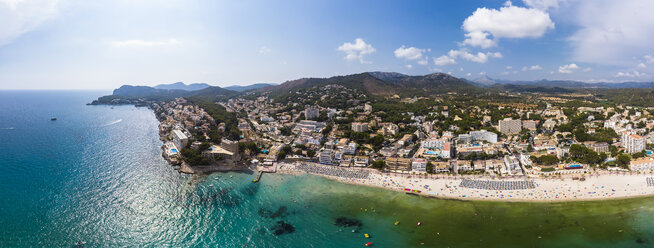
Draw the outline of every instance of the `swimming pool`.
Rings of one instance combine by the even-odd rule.
[[[173,148],[170,150],[174,153],[178,153],[178,150],[174,148]]]

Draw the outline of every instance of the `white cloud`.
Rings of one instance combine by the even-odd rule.
[[[261,54],[270,53],[272,50],[269,48],[265,46],[261,46],[263,47],[260,47],[259,52]]]
[[[535,71],[542,70],[542,67],[539,65],[534,65],[527,67],[528,66],[524,66],[522,69],[522,71],[528,71],[526,70]]]
[[[408,64],[404,66],[408,69],[412,69],[413,66],[410,64]]]
[[[500,73],[502,75],[508,75],[511,73],[506,71],[505,71]]]
[[[467,50],[463,49],[459,50],[451,50],[448,52],[448,56],[453,59],[460,58],[474,62],[479,63],[485,63],[487,62],[489,58],[501,58],[503,57],[501,53],[497,52],[493,53],[490,52],[486,53],[479,52],[476,54],[469,53]]]
[[[588,72],[592,71],[592,68],[588,67],[586,68],[585,68],[581,71],[584,72]]]
[[[135,39],[133,40],[116,41],[112,42],[112,45],[116,47],[145,47],[162,46],[177,45],[181,43],[181,42],[176,39],[171,39],[164,41],[151,41]]]
[[[513,68],[512,66],[506,66],[506,69],[509,70]]]
[[[627,72],[618,72],[616,75],[616,77],[628,77],[632,78],[637,77],[641,77],[646,75],[645,73],[641,73],[637,71],[633,71],[633,73]]]
[[[654,57],[651,55],[645,55],[644,58],[646,61],[646,63],[654,63]]]
[[[63,0],[33,0],[29,1],[21,0],[0,0],[0,46],[7,44],[24,34],[36,28],[43,23],[56,17],[59,13],[59,9],[62,4]]]
[[[479,8],[470,16],[466,18],[463,24],[463,28],[467,33],[465,34],[466,38],[463,42],[464,45],[477,46],[485,49],[497,45],[498,38],[537,38],[543,36],[546,31],[554,28],[554,24],[550,18],[549,14],[539,9],[525,8],[513,6],[509,0],[504,7],[498,9]]]
[[[541,10],[546,10],[552,8],[558,8],[562,3],[566,3],[568,1],[566,0],[523,0],[524,4],[532,8],[538,9]]]
[[[346,56],[345,59],[349,61],[355,60],[359,60],[361,64],[366,63],[371,63],[364,60],[364,56],[368,54],[372,53],[376,51],[370,44],[365,43],[363,39],[359,38],[356,38],[354,43],[347,42],[337,48],[340,51],[345,52]]]
[[[416,63],[420,65],[427,65],[429,60],[429,57],[425,56],[426,57],[422,60],[417,61]]]
[[[640,57],[644,54],[650,54],[654,52],[654,19],[651,15],[654,11],[654,1],[650,0],[596,0],[592,1],[580,1],[575,7],[575,12],[569,15],[575,17],[572,24],[581,27],[569,39],[573,49],[573,57],[574,61],[612,65],[627,66],[633,63],[633,57]]]
[[[647,66],[643,63],[639,63],[637,66],[637,68],[642,68],[640,69],[644,68],[647,68]]]
[[[456,64],[456,61],[452,58],[446,55],[444,55],[437,58],[434,58],[434,61],[435,65],[442,66],[452,64]]]
[[[406,48],[403,44],[402,46],[394,51],[394,53],[395,57],[400,58],[407,60],[417,60],[422,58],[423,54],[425,51],[425,49],[421,49],[413,47],[410,47]]]
[[[568,64],[559,67],[558,72],[564,74],[571,74],[574,70],[578,70],[579,68],[580,67],[575,64]]]

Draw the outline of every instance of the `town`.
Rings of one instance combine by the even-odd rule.
[[[166,102],[153,103],[152,107],[161,121],[160,130],[165,141],[164,155],[175,163],[185,164],[188,172],[208,170],[243,168],[249,166],[267,168],[279,162],[301,162],[341,167],[372,168],[387,172],[413,174],[432,174],[483,175],[495,177],[529,177],[592,173],[601,171],[628,172],[640,172],[654,170],[654,159],[651,151],[654,145],[654,109],[627,105],[603,106],[586,101],[557,96],[544,96],[536,94],[510,95],[505,97],[524,98],[529,101],[478,101],[468,104],[446,96],[401,98],[397,95],[381,100],[356,89],[347,88],[337,83],[299,90],[282,96],[273,96],[268,92],[247,94],[214,103],[239,118],[231,123],[218,122],[201,107],[181,98]],[[239,130],[231,130],[232,135],[224,135],[229,128]],[[214,169],[197,169],[209,166]],[[204,102],[205,107],[213,104]]]

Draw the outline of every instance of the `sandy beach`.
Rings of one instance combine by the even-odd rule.
[[[416,194],[429,197],[465,200],[505,201],[528,202],[587,201],[649,196],[654,194],[654,186],[648,186],[647,178],[654,177],[653,174],[627,174],[620,173],[588,174],[584,176],[585,180],[573,179],[572,175],[544,178],[498,178],[486,176],[458,176],[436,175],[425,176],[393,173],[382,173],[374,169],[352,168],[346,168],[310,163],[299,164],[279,163],[277,173],[291,174],[295,175],[307,173],[324,177],[344,183],[384,188],[405,193],[409,188]],[[474,185],[478,187],[462,187],[461,182],[467,180],[466,185]],[[523,184],[533,185],[533,187],[514,187]],[[503,187],[488,187],[489,184]],[[305,169],[310,165],[311,171]]]

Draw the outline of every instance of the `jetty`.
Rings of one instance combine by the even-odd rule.
[[[259,171],[259,172],[256,179],[252,181],[255,183],[259,182],[264,172],[265,171]]]

